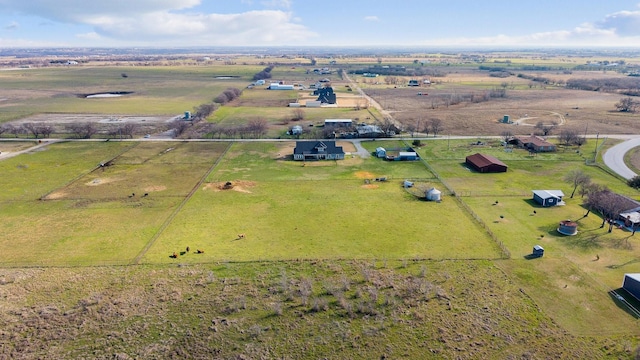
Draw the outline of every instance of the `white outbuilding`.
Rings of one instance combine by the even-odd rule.
[[[430,188],[426,193],[426,199],[429,201],[441,201],[441,191],[440,191],[435,188]]]

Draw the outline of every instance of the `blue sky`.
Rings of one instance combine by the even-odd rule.
[[[279,46],[458,47],[488,48],[507,47],[640,47],[640,0],[614,0],[602,1],[568,0],[546,0],[528,1],[506,0],[479,1],[475,0],[385,0],[321,0],[12,0],[0,0],[0,47],[122,47],[139,46],[152,47],[217,46]]]

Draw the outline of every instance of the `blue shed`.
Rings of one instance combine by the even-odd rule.
[[[564,205],[562,198],[565,196],[561,190],[533,190],[533,199],[538,203],[544,207],[547,207],[559,205]]]
[[[544,254],[544,249],[543,247],[539,245],[535,245],[533,248],[532,256],[533,255],[536,257],[542,257]]]
[[[622,288],[625,290],[632,296],[640,301],[640,273],[628,273],[624,275],[624,278]]]

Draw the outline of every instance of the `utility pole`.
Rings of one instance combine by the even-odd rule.
[[[597,132],[596,136],[596,140],[594,154],[594,158],[593,162],[595,163],[596,161],[598,149],[598,142],[599,132]]]

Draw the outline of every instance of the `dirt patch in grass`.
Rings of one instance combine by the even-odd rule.
[[[379,185],[373,184],[366,184],[361,186],[363,187],[361,188],[370,189],[374,189],[379,188]]]
[[[204,185],[203,190],[224,191],[229,191],[229,190],[238,192],[247,193],[252,193],[249,189],[256,186],[256,183],[251,181],[237,180],[239,181],[208,183]],[[228,183],[232,183],[229,186]]]
[[[120,180],[119,179],[111,178],[99,178],[95,179],[86,183],[85,184],[85,185],[90,186],[97,186],[102,185],[116,181]]]
[[[365,171],[359,171],[354,173],[355,176],[360,179],[369,179],[377,177],[373,174],[369,172]]]
[[[356,152],[357,150],[355,146],[352,142],[348,141],[337,141],[336,144],[336,146],[341,146],[345,152]]]
[[[282,160],[286,159],[293,154],[293,152],[296,146],[295,143],[291,142],[293,143],[284,143],[279,146],[277,150],[277,152],[274,157],[277,159],[282,159]]]
[[[158,185],[154,185],[156,186],[149,186],[144,188],[144,191],[149,192],[156,192],[163,191],[167,189],[166,186]]]
[[[55,191],[49,194],[42,199],[46,200],[56,200],[64,198],[68,196],[68,193],[64,191],[60,190],[61,191]]]

